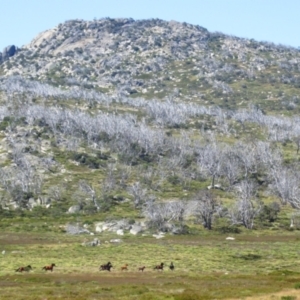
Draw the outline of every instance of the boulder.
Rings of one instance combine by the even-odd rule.
[[[130,230],[130,232],[131,234],[136,235],[144,230],[142,228],[140,225],[134,224]]]
[[[112,239],[111,238],[110,243],[120,243],[123,241],[120,239]]]
[[[214,189],[218,189],[223,190],[223,187],[219,184],[215,184],[214,186],[210,185],[206,188],[209,190]]]
[[[160,239],[165,237],[165,236],[163,232],[159,232],[158,234],[153,234],[153,237],[157,238],[155,239]]]
[[[10,57],[14,56],[17,50],[18,49],[14,46],[16,45],[10,45],[8,46],[3,49],[2,58],[4,60],[9,58]]]
[[[90,234],[90,231],[89,230],[82,227],[78,224],[67,224],[65,228],[66,233],[69,234],[75,235],[80,234]]]
[[[79,213],[77,212],[81,211],[81,206],[79,205],[75,205],[71,206],[68,210],[67,213],[71,214],[74,213]]]
[[[28,207],[31,209],[39,205],[35,199],[34,198],[30,198],[28,201]]]
[[[97,238],[95,238],[95,239],[89,242],[85,242],[81,245],[85,246],[89,246],[93,247],[101,245],[100,244],[100,240]]]
[[[119,235],[124,235],[124,233],[123,229],[120,229],[116,231],[116,234]]]
[[[123,220],[104,222],[99,222],[95,224],[95,231],[98,232],[108,231],[117,233],[120,230],[129,230],[131,227],[128,220],[122,219]]]

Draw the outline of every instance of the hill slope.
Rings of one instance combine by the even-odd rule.
[[[145,217],[154,228],[169,230],[169,222],[175,222],[182,231],[184,222],[192,219],[210,229],[215,219],[230,225],[242,225],[250,230],[257,219],[262,226],[272,226],[282,206],[296,218],[294,213],[300,206],[300,197],[298,155],[300,144],[299,93],[299,53],[297,49],[209,32],[200,26],[159,20],[102,19],[91,21],[72,20],[40,34],[30,43],[2,62],[0,84],[0,126],[2,139],[0,144],[1,202],[3,208],[23,208],[36,209],[42,205],[44,214],[63,215],[73,205],[71,211],[105,218],[107,210],[117,218],[124,217],[132,218]],[[213,191],[207,193],[207,186]]]
[[[154,98],[163,98],[171,94],[180,94],[180,99],[191,100],[202,103],[216,104],[225,107],[233,108],[239,105],[247,104],[249,101],[261,104],[263,108],[280,110],[291,103],[298,103],[298,90],[300,86],[299,72],[300,54],[298,49],[216,33],[211,33],[202,27],[173,21],[168,22],[156,19],[149,20],[115,19],[108,18],[92,21],[70,20],[38,35],[33,41],[19,50],[17,54],[2,64],[0,71],[5,76],[18,74],[28,78],[60,86],[79,86],[112,94],[120,93],[136,97],[141,96],[148,99]]]

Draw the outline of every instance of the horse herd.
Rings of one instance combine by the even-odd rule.
[[[110,272],[111,268],[113,268],[113,267],[111,263],[112,262],[108,262],[108,263],[101,265],[100,265],[99,269],[100,271],[105,270]],[[163,271],[164,267],[164,263],[160,263],[162,264],[157,265],[152,269],[156,270],[160,270]],[[128,264],[126,264],[120,267],[121,271],[128,270]],[[170,265],[169,264],[169,269],[173,271],[175,268],[175,267],[172,261]],[[146,266],[140,266],[142,267],[138,267],[138,271],[142,271],[143,272],[145,270]]]
[[[31,269],[32,271],[32,269],[31,265],[30,265],[23,267],[23,266],[16,269],[15,271],[18,272],[29,272]],[[47,265],[42,268],[42,270],[49,271],[51,271],[52,272],[54,268],[54,266],[56,266],[53,262],[51,265]]]
[[[100,271],[105,270],[110,272],[110,271],[113,267],[113,266],[110,261],[108,263],[100,265],[99,269]],[[18,272],[28,272],[32,270],[31,264],[27,266],[22,266],[16,269],[15,271]],[[42,268],[42,270],[49,271],[51,271],[51,273],[56,265],[53,262],[51,265],[47,265]],[[164,267],[164,263],[160,263],[162,264],[157,265],[152,269],[157,270],[163,271]],[[128,270],[128,264],[126,264],[120,267],[121,271]],[[169,268],[172,272],[175,268],[175,267],[173,263],[172,261],[170,265],[169,264]],[[138,271],[144,271],[146,267],[144,266],[140,266],[142,267],[138,267]]]

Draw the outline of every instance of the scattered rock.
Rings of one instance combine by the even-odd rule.
[[[235,240],[235,238],[233,237],[227,237],[226,240]]]

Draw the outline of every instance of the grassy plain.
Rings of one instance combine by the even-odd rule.
[[[300,299],[300,233],[296,231],[277,230],[243,231],[238,234],[221,234],[214,231],[208,232],[200,229],[197,234],[177,236],[169,235],[162,239],[155,239],[152,235],[140,236],[122,236],[122,243],[116,244],[104,242],[118,236],[108,233],[91,236],[83,235],[72,236],[50,230],[25,232],[18,232],[5,228],[0,234],[0,251],[5,250],[5,254],[0,254],[0,279],[1,299],[151,299],[172,299],[176,300],[193,299],[249,299],[296,299]],[[153,270],[154,265],[164,262],[167,266],[172,260],[175,266],[174,272],[167,268],[162,272]],[[96,237],[100,239],[102,245],[94,247],[86,247],[81,244]],[[99,265],[109,261],[113,262],[112,272],[99,271]],[[30,273],[16,273],[15,268],[30,265],[34,268]],[[55,263],[56,267],[52,273],[43,271],[42,266]],[[121,265],[129,264],[128,271],[121,271]],[[138,266],[147,266],[143,273],[138,271]],[[229,236],[235,240],[225,240]]]

